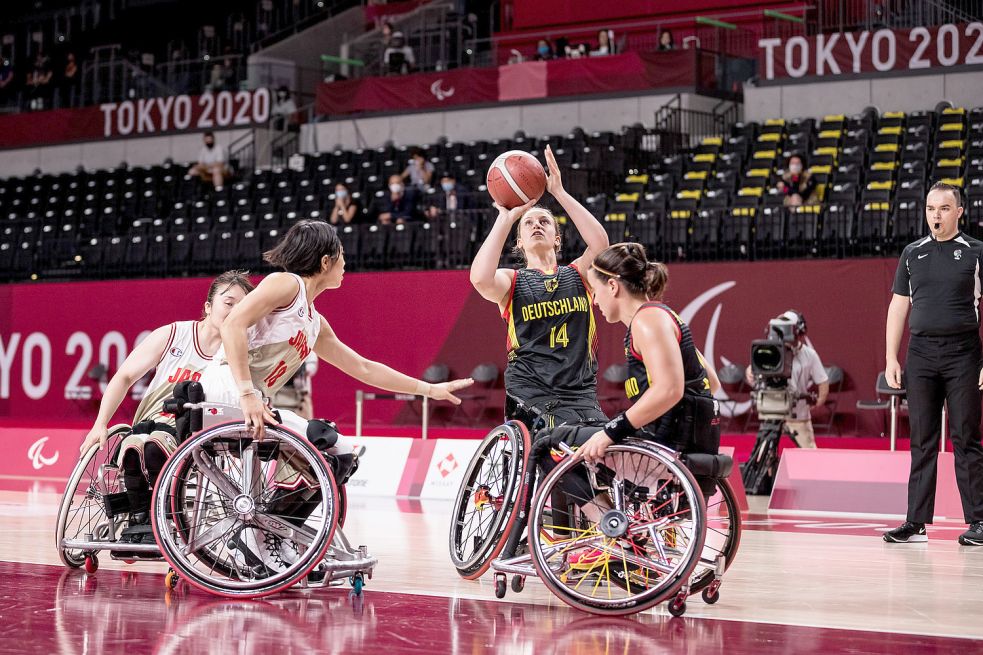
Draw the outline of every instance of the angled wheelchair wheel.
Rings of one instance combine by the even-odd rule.
[[[60,504],[56,526],[55,544],[61,560],[66,566],[77,568],[82,566],[93,551],[71,546],[72,542],[115,541],[125,523],[124,516],[112,516],[113,500],[125,492],[117,462],[119,448],[124,438],[130,434],[131,428],[127,425],[117,425],[110,428],[105,446],[101,451],[96,444],[82,455],[71,474]]]
[[[734,492],[728,480],[718,480],[717,486],[718,490],[707,504],[707,520],[706,537],[701,557],[690,584],[690,594],[697,594],[709,586],[715,578],[715,565],[718,557],[724,557],[724,571],[729,568],[736,556],[740,545],[742,528],[741,512]]]
[[[306,575],[320,562],[333,538],[339,516],[339,499],[334,479],[323,457],[307,440],[282,427],[269,428],[263,442],[256,442],[239,422],[215,426],[186,440],[168,461],[160,474],[152,503],[152,520],[155,537],[165,559],[182,578],[205,591],[226,597],[251,598],[272,594],[290,587]]]
[[[674,596],[691,576],[702,552],[705,534],[705,502],[695,479],[672,451],[630,441],[609,447],[602,462],[594,466],[568,456],[541,483],[532,504],[528,533],[533,562],[542,581],[557,597],[577,609],[601,615],[624,615],[646,610]],[[570,501],[568,507],[551,507],[554,490],[562,491]]]
[[[491,431],[484,439],[468,466],[456,498],[449,533],[450,557],[459,574],[466,579],[476,579],[486,572],[491,562],[502,550],[518,514],[516,508],[521,506],[524,492],[522,481],[530,447],[529,433],[524,425],[515,421],[510,421]]]

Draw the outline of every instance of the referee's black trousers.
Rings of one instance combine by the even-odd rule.
[[[908,488],[907,521],[930,524],[933,520],[943,404],[948,400],[948,425],[954,452],[956,478],[966,523],[983,520],[983,447],[981,443],[981,393],[978,386],[983,355],[979,333],[975,331],[956,335],[938,336],[911,335],[906,362],[906,382],[911,434],[911,467]]]

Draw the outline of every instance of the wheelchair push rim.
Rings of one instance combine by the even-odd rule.
[[[516,421],[510,421],[490,431],[482,442],[467,468],[456,498],[449,531],[449,548],[451,561],[463,579],[473,580],[484,574],[503,548],[518,515],[516,508],[520,507],[525,493],[522,477],[527,463],[530,446],[530,437],[525,425]]]
[[[80,568],[92,551],[64,547],[64,542],[82,538],[86,541],[105,540],[108,548],[116,540],[118,531],[122,524],[114,525],[107,516],[104,498],[106,494],[124,492],[120,472],[115,463],[121,442],[131,431],[130,426],[120,424],[109,429],[104,449],[95,444],[82,455],[72,471],[60,504],[56,526],[55,545],[61,560],[67,567]]]
[[[163,556],[181,578],[210,593],[227,597],[254,598],[280,592],[304,578],[324,557],[338,525],[338,494],[334,479],[323,457],[307,440],[280,426],[268,429],[264,442],[255,442],[239,422],[215,426],[185,441],[168,461],[160,475],[151,506],[154,535]],[[300,503],[308,508],[300,518],[295,510],[284,509]]]
[[[705,503],[695,479],[673,453],[629,442],[609,447],[602,462],[592,474],[584,461],[567,456],[541,483],[532,504],[528,531],[533,563],[540,578],[551,592],[570,606],[593,614],[624,615],[646,610],[674,596],[690,578],[702,552],[705,534]],[[562,490],[572,503],[566,508],[547,507],[556,489]],[[589,512],[600,516],[600,520],[587,519]],[[568,520],[556,518],[566,515]]]

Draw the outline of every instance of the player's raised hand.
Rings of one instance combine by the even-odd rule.
[[[548,172],[546,189],[552,195],[556,195],[564,190],[562,184],[561,173],[550,145],[546,145],[545,154],[548,166]]]
[[[533,199],[523,205],[512,209],[507,209],[503,206],[497,203],[493,203],[493,206],[499,211],[499,217],[506,217],[510,225],[519,220],[526,211],[534,206],[537,199]]]

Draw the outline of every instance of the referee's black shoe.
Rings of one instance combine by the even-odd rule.
[[[971,524],[968,530],[958,537],[958,541],[961,545],[976,546],[983,546],[983,521],[978,521]]]
[[[884,533],[883,538],[885,542],[892,543],[910,543],[927,542],[927,536],[924,524],[918,523],[914,523],[906,521],[899,527]],[[981,533],[980,537],[983,537]]]

